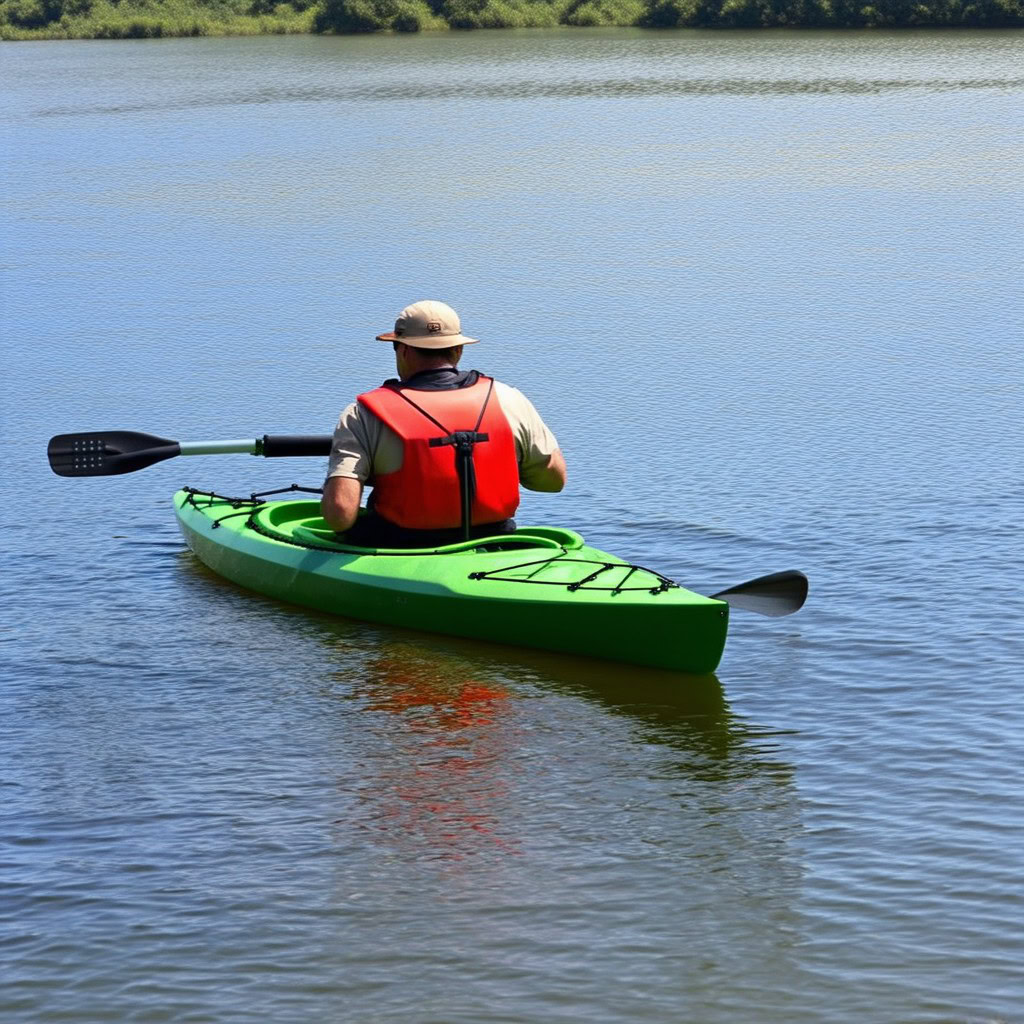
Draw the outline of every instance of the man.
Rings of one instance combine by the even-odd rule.
[[[464,346],[478,341],[462,335],[459,317],[452,308],[438,301],[420,301],[402,310],[392,331],[376,337],[393,343],[399,377],[361,396],[343,411],[335,431],[321,506],[327,524],[357,545],[380,547],[426,547],[514,530],[520,485],[534,491],[560,492],[566,481],[566,464],[554,437],[528,399],[517,390],[474,371],[460,371],[457,367]],[[366,514],[358,516],[364,484],[374,487]]]

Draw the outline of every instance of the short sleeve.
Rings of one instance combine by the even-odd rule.
[[[358,403],[353,403],[343,409],[334,432],[326,477],[349,477],[365,482],[371,475],[373,445]]]
[[[538,471],[546,468],[551,457],[558,448],[558,442],[530,400],[520,390],[499,383],[497,390],[499,400],[515,436],[520,480],[524,487],[531,490],[531,482]]]

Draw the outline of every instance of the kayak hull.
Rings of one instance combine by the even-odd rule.
[[[364,549],[342,544],[320,519],[318,502],[301,500],[242,502],[184,489],[174,496],[176,512],[184,538],[199,560],[224,578],[267,596],[354,619],[699,674],[713,672],[721,657],[728,627],[728,605],[677,586],[660,575],[586,545],[578,533],[554,528],[523,528],[513,534],[416,552]]]

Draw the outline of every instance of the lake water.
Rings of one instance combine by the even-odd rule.
[[[180,1021],[665,1022],[1024,1022],[1024,444],[1024,297],[1021,286],[1024,33],[730,33],[597,30],[355,38],[282,38],[2,44],[4,561],[0,701],[0,1016],[6,1022]],[[54,432],[128,427],[186,440],[329,431],[343,403],[392,372],[390,349],[371,340],[406,303],[425,296],[450,301],[477,338],[469,363],[525,389],[558,435],[571,470],[564,494],[527,496],[519,521],[575,526],[593,543],[708,592],[772,570],[801,567],[813,581],[807,608],[783,621],[736,613],[717,678],[693,679],[335,620],[247,594],[211,576],[183,547],[169,501],[182,483],[236,494],[322,479],[318,460],[177,459],[126,477],[68,481],[49,474],[44,445]]]

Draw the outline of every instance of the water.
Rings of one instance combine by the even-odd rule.
[[[1021,1021],[1024,1002],[1024,718],[1021,711],[1022,354],[1021,33],[649,33],[609,30],[333,39],[305,38],[3,44],[3,441],[5,470],[0,823],[0,1013],[5,1021],[836,1021]],[[319,481],[320,464],[227,457],[171,461],[130,476],[69,482],[49,474],[42,450],[53,432],[124,427],[189,440],[328,430],[345,401],[390,373],[390,349],[371,340],[406,302],[430,295],[453,303],[480,344],[471,361],[531,394],[566,450],[571,481],[562,496],[528,496],[521,520],[574,525],[592,542],[709,592],[767,571],[798,566],[812,577],[810,604],[791,620],[737,614],[718,678],[698,680],[340,621],[257,598],[214,578],[183,549],[168,502],[181,483],[233,492]]]

